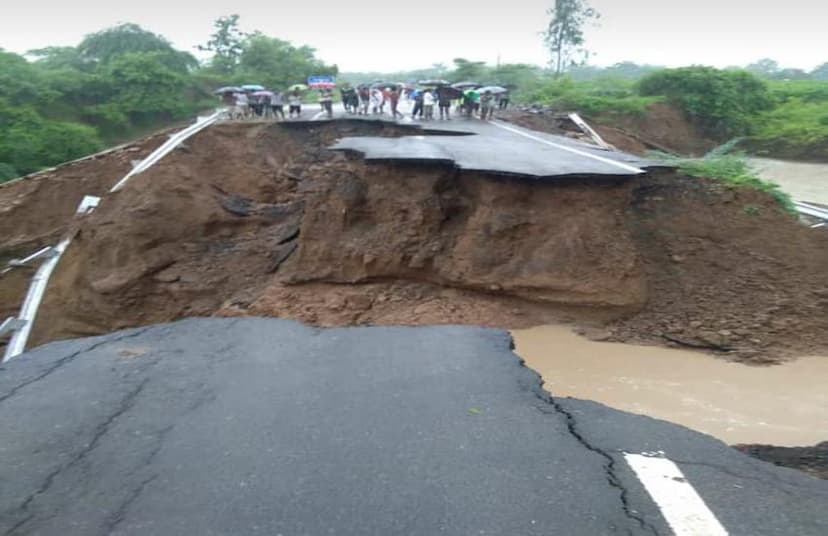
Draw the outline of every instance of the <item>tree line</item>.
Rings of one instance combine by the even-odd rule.
[[[218,85],[259,83],[274,87],[285,87],[315,73],[337,74],[337,66],[323,63],[310,46],[299,46],[257,32],[246,34],[238,30],[239,16],[231,15],[217,20],[210,41],[201,47],[212,55],[201,63],[191,53],[175,49],[167,39],[129,22],[88,35],[75,47],[50,47],[30,51],[23,55],[0,50],[0,181],[83,156],[105,147],[190,117],[199,111],[216,106],[212,92]]]
[[[624,62],[604,68],[588,65],[582,30],[584,23],[599,16],[584,0],[556,0],[545,37],[552,58],[548,67],[525,64],[491,64],[464,58],[455,58],[450,66],[438,63],[422,69],[385,73],[376,72],[340,73],[338,67],[321,61],[312,47],[292,43],[257,32],[243,33],[236,14],[216,19],[210,40],[198,48],[209,55],[205,61],[199,61],[190,53],[176,49],[167,39],[129,22],[88,35],[75,47],[46,47],[21,55],[0,50],[0,181],[70,160],[190,117],[216,105],[212,91],[220,85],[254,83],[281,89],[315,74],[339,74],[340,81],[357,83],[375,80],[408,81],[435,78],[514,86],[513,100],[550,103],[591,113],[642,113],[652,101],[665,98],[674,101],[716,138],[749,135],[767,122],[802,146],[823,143],[828,137],[828,62],[810,72],[782,67],[773,60],[763,59],[743,68],[717,69],[698,66],[678,69]],[[785,119],[797,117],[796,126]]]

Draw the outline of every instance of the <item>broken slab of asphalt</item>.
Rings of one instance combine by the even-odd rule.
[[[531,131],[512,125],[471,120],[429,123],[429,130],[419,135],[396,137],[343,137],[330,149],[360,154],[366,161],[401,161],[452,164],[459,169],[529,178],[604,177],[628,177],[643,173],[645,169],[665,168],[671,166],[622,152],[610,151],[562,137]]]
[[[4,534],[397,534],[670,534],[665,522],[623,459],[621,452],[663,451],[676,462],[731,534],[826,534],[828,483],[752,459],[711,438],[662,421],[621,413],[590,402],[549,398],[536,373],[522,366],[505,331],[466,327],[313,329],[288,320],[246,319],[195,319],[46,345],[21,356],[0,370],[0,425],[5,432],[0,454],[0,531]]]

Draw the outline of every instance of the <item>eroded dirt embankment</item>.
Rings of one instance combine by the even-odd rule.
[[[605,141],[622,151],[643,155],[650,151],[659,151],[687,156],[702,156],[721,143],[711,139],[696,125],[692,123],[678,106],[664,102],[652,103],[642,114],[634,115],[606,114],[586,118],[592,126]],[[561,122],[554,110],[528,110],[516,108],[505,112],[500,112],[499,116],[522,126],[539,131],[582,138],[589,141],[573,124]]]
[[[600,180],[533,181],[462,172],[445,165],[370,164],[326,149],[337,137],[359,135],[395,136],[408,132],[392,124],[340,122],[278,125],[223,124],[201,133],[114,195],[82,223],[49,288],[34,334],[36,343],[195,315],[265,315],[293,318],[320,325],[469,323],[503,327],[525,327],[557,320],[605,326],[604,338],[680,344],[732,350],[731,354],[755,361],[828,348],[826,305],[826,234],[802,228],[761,193],[724,189],[714,183],[664,173],[626,181]],[[26,225],[39,227],[35,215]]]

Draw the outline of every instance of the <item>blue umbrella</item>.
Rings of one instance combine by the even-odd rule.
[[[246,91],[261,91],[265,90],[265,87],[261,85],[255,84],[248,84],[246,85],[242,85],[241,88]]]

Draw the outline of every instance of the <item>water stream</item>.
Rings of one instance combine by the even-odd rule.
[[[822,163],[810,163],[778,160],[762,158],[748,158],[750,163],[757,171],[761,178],[778,184],[796,200],[823,204],[828,206],[828,164]]]
[[[777,366],[746,366],[702,353],[651,346],[640,346],[589,341],[563,326],[543,326],[513,332],[517,353],[526,360],[526,365],[543,375],[546,389],[556,396],[568,396],[596,401],[614,408],[670,421],[714,436],[728,443],[763,443],[784,446],[802,446],[813,445],[828,438],[828,356],[805,357]]]

